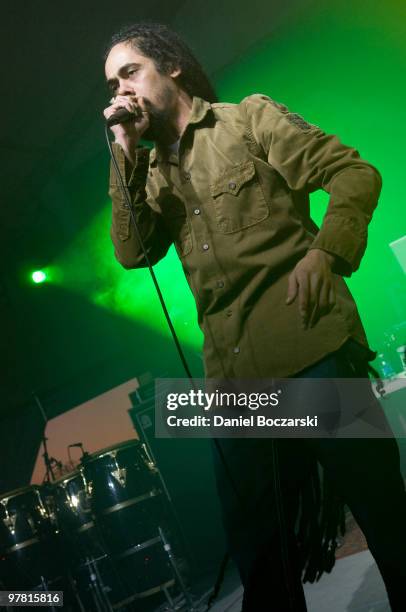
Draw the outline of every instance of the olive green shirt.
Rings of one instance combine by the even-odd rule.
[[[239,104],[221,103],[211,104],[195,96],[188,125],[180,138],[178,154],[156,149],[137,148],[135,168],[130,168],[120,146],[113,145],[132,201],[135,214],[151,263],[157,263],[174,243],[197,306],[199,324],[204,334],[204,359],[206,376],[216,378],[258,378],[291,376],[337,349],[350,337],[368,347],[355,303],[342,277],[349,276],[358,268],[367,243],[367,227],[381,190],[381,179],[377,170],[361,158],[355,149],[342,144],[336,136],[328,134],[264,95],[255,94],[246,98]],[[337,298],[334,308],[311,328],[303,329],[297,299],[290,305],[285,305],[289,275],[298,261],[312,248],[322,249],[336,256],[333,269]],[[145,259],[134,233],[115,172],[111,169],[110,190],[113,206],[111,234],[117,259],[126,268],[145,267]],[[309,193],[322,188],[330,194],[329,204],[320,229],[311,221],[309,213]]]

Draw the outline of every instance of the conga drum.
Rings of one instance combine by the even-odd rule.
[[[30,589],[40,585],[42,576],[48,583],[56,580],[61,574],[56,531],[46,504],[42,487],[31,485],[2,494],[0,498],[0,549],[2,582],[8,590],[17,589],[21,590]]]
[[[166,513],[164,501],[156,468],[147,453],[144,445],[137,440],[129,440],[92,454],[83,460],[83,472],[98,535],[108,556],[108,562],[114,566],[117,583],[112,585],[113,608],[137,599],[144,599],[143,607],[147,605],[145,598],[149,599],[153,595],[174,584],[173,574],[159,532],[166,522]],[[110,568],[109,575],[113,574]]]
[[[47,505],[51,509],[53,518],[62,539],[63,545],[66,549],[66,553],[70,560],[75,566],[88,557],[96,557],[104,552],[97,538],[89,496],[82,468],[72,473],[65,475],[52,483],[49,487],[47,499]]]

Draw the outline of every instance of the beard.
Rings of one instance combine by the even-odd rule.
[[[149,126],[142,135],[142,138],[149,141],[155,141],[162,144],[173,142],[174,135],[174,131],[171,125],[171,110],[173,98],[173,92],[171,88],[166,85],[157,97],[158,106],[152,102],[149,98],[144,98],[145,107],[148,113],[149,121]]]
[[[164,142],[166,139],[165,134],[168,130],[168,122],[169,120],[168,113],[159,109],[153,107],[149,107],[146,103],[145,106],[147,107],[149,120],[149,126],[142,135],[142,138],[149,141],[153,141]]]

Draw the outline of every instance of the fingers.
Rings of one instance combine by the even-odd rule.
[[[135,150],[143,134],[148,128],[150,120],[144,99],[129,95],[116,95],[110,102],[110,106],[103,110],[103,114],[106,121],[120,109],[124,109],[133,114],[135,119],[129,118],[127,120],[116,124],[110,127],[113,133],[115,138],[114,142],[120,145],[129,161],[133,166],[134,160]]]
[[[328,278],[319,277],[317,281],[315,278],[311,284],[311,288],[307,311],[308,319],[304,322],[306,327],[314,327],[321,317],[322,317],[330,312],[334,306],[336,301],[334,282]]]
[[[298,306],[302,324],[304,329],[311,328],[316,324],[321,317],[331,311],[335,304],[336,300],[334,284],[330,279],[317,274],[311,274],[306,271],[294,271],[290,276],[288,282],[288,291],[286,304],[291,304],[298,296]]]
[[[290,275],[288,279],[288,288],[286,302],[287,305],[291,304],[296,298],[298,295],[298,306],[303,325],[305,328],[307,325],[307,321],[309,317],[309,309],[313,308],[314,297],[312,300],[311,287],[309,277],[307,273],[303,271],[298,271],[295,269]]]
[[[139,103],[139,99],[134,96],[122,96],[120,95],[115,97],[110,101],[112,104],[103,111],[104,117],[107,119],[117,111],[118,109],[123,108],[136,115],[141,115],[142,111],[142,107]]]
[[[330,288],[328,283],[323,283],[320,288],[318,294],[317,300],[316,300],[312,311],[310,316],[309,323],[309,327],[312,328],[324,314],[327,314],[329,307],[329,300],[328,302]]]
[[[291,304],[297,297],[299,312],[304,329],[314,326],[320,318],[329,312],[334,306],[336,302],[334,274],[332,274],[331,267],[334,259],[332,255],[317,249],[310,249],[306,255],[299,261],[288,279],[288,287],[286,304]]]
[[[308,323],[308,327],[313,328],[319,320],[323,315],[327,314],[328,310],[328,300],[326,300],[326,295],[328,299],[328,294],[329,290],[328,286],[322,285],[319,290],[318,294],[315,298],[313,302],[313,307],[310,312]]]
[[[142,113],[147,113],[147,110],[145,100],[143,97],[137,97],[136,100],[137,103]]]
[[[288,305],[292,303],[295,299],[297,295],[298,284],[296,278],[295,271],[293,271],[290,275],[288,279],[288,288],[286,300],[286,304]]]
[[[305,272],[299,272],[298,275],[299,290],[298,294],[299,310],[303,326],[306,330],[309,317],[309,309],[312,304],[311,300],[310,281],[309,275]]]

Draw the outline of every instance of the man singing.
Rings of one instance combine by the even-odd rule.
[[[358,152],[263,94],[250,95],[237,104],[219,103],[208,78],[185,44],[164,25],[138,24],[123,30],[113,37],[106,55],[105,73],[113,98],[104,115],[107,120],[121,108],[135,114],[135,119],[111,127],[115,138],[113,148],[132,201],[135,216],[151,263],[157,263],[174,243],[197,306],[199,324],[203,332],[205,373],[208,378],[224,379],[286,377],[366,377],[368,361],[373,358],[354,301],[342,277],[351,275],[358,268],[367,244],[367,227],[381,191],[381,178],[376,169],[360,157]],[[394,439],[317,439],[278,441],[278,468],[268,440],[221,440],[226,462],[240,489],[238,499],[221,462],[217,462],[216,473],[229,547],[244,583],[244,611],[306,611],[301,581],[301,563],[294,532],[298,492],[309,457],[316,457],[351,510],[364,533],[384,579],[393,611],[403,611],[406,599],[406,495],[399,469],[398,449]],[[115,171],[111,172],[110,192],[113,204],[111,235],[117,260],[127,269],[146,266],[145,257],[133,229]],[[321,228],[317,229],[309,214],[309,193],[321,188],[331,195]],[[285,533],[277,519],[273,475],[279,469]],[[138,145],[141,138],[155,142],[153,151]]]

